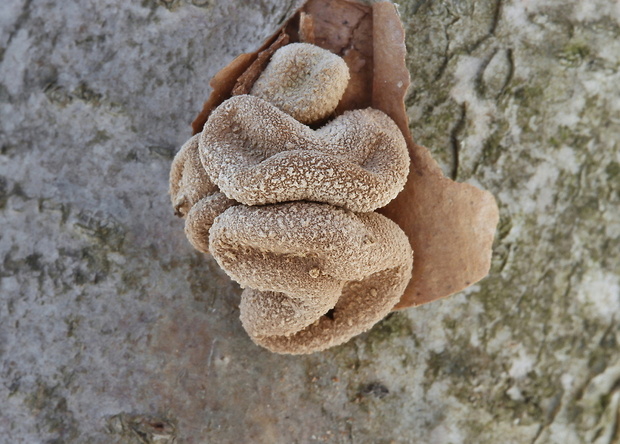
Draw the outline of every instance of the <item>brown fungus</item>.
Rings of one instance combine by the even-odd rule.
[[[371,6],[356,0],[306,0],[256,52],[240,55],[214,76],[210,83],[213,91],[192,124],[194,133],[199,133],[213,110],[225,100],[236,94],[245,94],[251,90],[251,82],[264,67],[271,54],[284,44],[304,41],[321,47],[341,56],[349,66],[350,81],[336,110],[336,115],[352,109],[371,107],[381,110],[394,120],[406,139],[412,164],[405,188],[392,202],[379,211],[394,221],[405,231],[416,254],[416,263],[411,281],[395,309],[401,309],[426,303],[451,295],[475,283],[487,275],[490,267],[493,240],[499,217],[497,205],[491,194],[469,184],[459,183],[446,178],[426,148],[415,143],[410,132],[404,99],[410,84],[410,75],[405,63],[406,53],[403,28],[394,4],[389,1],[374,2]]]
[[[212,113],[200,137],[200,155],[208,175],[228,197],[247,205],[254,205],[301,200],[325,202],[355,211],[372,211],[389,203],[403,189],[409,168],[409,160],[406,143],[400,131],[393,121],[381,111],[370,109],[349,111],[315,131],[284,113],[267,101],[243,94],[227,100]]]
[[[253,85],[250,94],[266,100],[301,123],[310,124],[325,118],[335,110],[344,93],[349,80],[349,71],[347,65],[342,58],[317,46],[304,43],[293,43],[277,50],[273,55],[269,63]]]
[[[198,140],[201,162],[211,182],[208,195],[197,201],[187,213],[186,236],[198,250],[211,253],[223,270],[246,289],[241,296],[241,323],[255,342],[277,352],[296,354],[315,352],[339,344],[368,329],[385,316],[398,301],[411,276],[413,254],[406,236],[397,225],[382,215],[369,212],[390,202],[404,186],[409,166],[406,142],[396,124],[383,112],[370,108],[348,111],[315,131],[298,120],[315,121],[333,112],[341,98],[348,80],[348,71],[342,59],[326,50],[306,44],[295,44],[279,49],[252,89],[251,95],[239,95],[226,100],[212,112]],[[191,165],[186,171],[194,171],[196,136],[181,150],[179,163]],[[366,305],[360,306],[351,292],[352,287]],[[184,174],[176,173],[172,177],[185,179]],[[282,110],[292,110],[297,119]]]
[[[306,202],[295,202],[263,206],[236,206],[227,210],[216,219],[210,233],[210,251],[221,267],[235,280],[248,289],[242,293],[240,309],[243,326],[256,343],[278,353],[302,354],[316,352],[342,343],[370,328],[387,314],[399,300],[411,276],[412,252],[407,237],[396,224],[378,213],[354,213],[331,205]]]
[[[429,302],[461,290],[485,276],[490,266],[490,249],[498,217],[497,205],[491,195],[470,185],[456,183],[444,177],[426,149],[414,143],[409,131],[403,98],[409,85],[409,74],[405,66],[404,33],[392,2],[377,2],[371,7],[353,0],[307,0],[257,52],[241,55],[216,75],[211,82],[213,91],[193,125],[194,133],[200,133],[211,118],[222,112],[218,107],[232,96],[256,93],[238,100],[258,103],[262,98],[287,122],[294,110],[269,102],[269,95],[287,96],[259,84],[268,80],[269,60],[282,47],[295,47],[297,42],[311,43],[342,57],[348,67],[350,79],[335,110],[325,111],[321,115],[343,120],[352,111],[371,107],[388,115],[404,136],[412,164],[403,192],[380,212],[394,220],[404,231],[384,217],[373,213],[357,214],[325,204],[300,202],[253,207],[241,205],[229,208],[213,221],[214,208],[201,209],[195,204],[187,218],[195,222],[188,235],[197,234],[202,251],[211,250],[228,273],[243,283],[251,283],[257,287],[244,290],[240,306],[242,323],[254,341],[277,353],[308,353],[336,345],[369,328],[391,310]],[[378,217],[397,230],[387,229],[394,249],[407,245],[408,259],[392,267],[376,255],[369,275],[356,278],[339,274],[340,262],[322,250],[300,252],[297,245],[272,244],[269,251],[263,249],[272,233],[263,227],[253,235],[263,236],[260,243],[246,231],[229,230],[250,220],[287,227],[291,222],[276,216],[281,209],[322,207],[351,217],[352,226],[368,217]],[[295,130],[304,136],[300,147],[283,146],[274,151],[263,143],[250,144],[246,136],[253,131],[237,123],[229,128],[243,141],[241,148],[264,159],[248,165],[249,171],[273,158],[286,157],[293,151],[303,151],[301,159],[320,151],[329,158],[335,153],[312,149],[312,141],[322,130]],[[201,159],[213,184],[224,188],[235,181],[225,165],[211,163],[204,134],[201,138]],[[416,263],[411,280],[407,286],[411,269],[411,245],[416,251]],[[284,78],[296,79],[289,84],[308,82],[308,77],[284,74]],[[255,203],[297,199],[298,195],[286,197],[278,193],[274,199]],[[309,123],[323,117],[298,117]],[[308,230],[303,233],[311,239],[316,230]],[[363,161],[355,167],[365,169],[369,162]],[[306,197],[327,202],[325,196]],[[296,286],[282,276],[295,277]],[[231,142],[225,136],[215,144]],[[377,241],[371,236],[365,239],[371,245]],[[283,239],[276,231],[272,230],[274,239]],[[347,208],[347,202],[332,202]],[[205,239],[213,222],[210,239]],[[344,262],[356,263],[349,256]],[[264,260],[256,266],[255,258]],[[199,221],[205,215],[205,224]]]

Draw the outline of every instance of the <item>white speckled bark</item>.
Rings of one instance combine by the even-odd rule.
[[[294,1],[235,1],[2,0],[0,12],[0,442],[59,443],[217,442],[296,443],[617,443],[620,369],[620,146],[620,12],[615,1],[401,1],[400,12],[407,28],[413,86],[407,101],[414,138],[432,149],[447,174],[491,190],[498,198],[502,215],[491,276],[462,295],[394,314],[370,332],[339,348],[307,357],[278,356],[255,346],[240,326],[238,306],[240,291],[209,258],[194,251],[184,238],[182,222],[174,218],[167,194],[167,178],[172,155],[189,135],[189,124],[209,92],[208,79],[238,53],[252,49],[275,29]]]

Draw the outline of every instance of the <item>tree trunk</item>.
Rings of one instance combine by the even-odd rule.
[[[208,80],[236,55],[256,49],[292,11],[294,0],[227,1],[3,0],[0,9],[0,382],[0,441],[15,443],[470,443],[611,443],[620,441],[620,326],[620,73],[620,10],[615,1],[400,0],[399,10],[406,29],[412,85],[407,100],[411,131],[419,144],[428,146],[448,177],[492,191],[502,211],[490,276],[472,288],[442,301],[394,313],[369,332],[326,352],[300,357],[275,355],[252,344],[237,318],[240,289],[218,267],[214,260],[193,250],[184,237],[182,222],[174,217],[167,192],[171,158],[191,133],[190,124],[210,92]]]

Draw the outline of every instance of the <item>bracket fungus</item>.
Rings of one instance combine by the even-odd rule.
[[[208,236],[209,230],[215,218],[230,206],[234,205],[235,201],[226,197],[209,178],[200,160],[198,152],[198,135],[189,139],[178,152],[173,161],[170,173],[170,193],[175,215],[186,218],[185,231],[187,238],[194,247],[201,252],[208,253]]]
[[[306,124],[314,123],[325,118],[336,108],[346,89],[349,79],[349,69],[342,58],[315,45],[300,43],[292,43],[277,50],[270,59],[269,63],[253,85],[250,94],[266,100],[299,122]]]
[[[263,206],[236,206],[226,211],[216,219],[210,234],[210,248],[219,265],[235,280],[246,287],[241,296],[240,314],[243,326],[255,342],[273,351],[284,353],[310,353],[337,345],[366,330],[387,315],[400,298],[411,276],[412,252],[408,239],[402,230],[386,217],[374,212],[356,213],[332,205],[308,202],[292,202]]]
[[[409,160],[406,143],[396,124],[383,112],[369,108],[349,111],[315,131],[281,111],[269,102],[249,95],[241,95],[229,99],[213,111],[200,136],[200,157],[208,175],[224,194],[246,205],[258,205],[289,201],[304,200],[330,203],[356,211],[372,211],[386,205],[404,188],[409,167]]]
[[[487,275],[498,212],[494,199],[489,193],[445,178],[427,150],[412,141],[403,100],[410,80],[405,64],[404,32],[392,2],[376,2],[371,7],[353,0],[308,0],[254,53],[240,55],[211,80],[213,91],[193,125],[195,135],[183,146],[173,161],[170,177],[170,192],[176,215],[185,218],[185,234],[196,249],[211,254],[228,275],[242,285],[240,316],[242,324],[254,342],[276,353],[313,353],[342,343],[372,327],[390,311],[429,302],[461,290]]]

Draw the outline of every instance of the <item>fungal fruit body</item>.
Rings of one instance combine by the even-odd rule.
[[[208,253],[208,238],[209,230],[215,218],[230,206],[234,205],[235,201],[226,197],[211,180],[208,176],[199,157],[198,148],[198,135],[195,135],[184,144],[173,160],[170,175],[170,193],[175,215],[186,218],[185,232],[188,239],[193,246],[201,252]]]
[[[299,43],[294,43],[283,47],[274,53],[268,66],[252,87],[251,95],[266,100],[301,123],[310,124],[325,118],[334,110],[344,93],[349,79],[349,73],[347,65],[339,56],[314,45]]]
[[[407,236],[394,222],[373,211],[385,205],[401,191],[407,178],[409,163],[406,143],[396,124],[383,112],[370,108],[345,112],[315,130],[306,125],[322,121],[332,115],[345,90],[349,76],[346,63],[333,53],[310,44],[294,43],[278,49],[248,95],[231,97],[212,112],[202,132],[186,143],[173,162],[170,188],[175,212],[186,219],[185,232],[190,241],[199,251],[210,252],[225,272],[245,288],[241,296],[240,313],[242,324],[254,342],[275,352],[297,354],[319,351],[344,342],[370,328],[387,314],[399,300],[411,276],[413,254]]]
[[[355,211],[372,211],[387,204],[402,190],[407,176],[409,161],[406,144],[394,122],[381,111],[370,109],[349,111],[315,131],[284,113],[265,100],[248,95],[240,95],[227,100],[212,113],[200,137],[200,155],[206,171],[224,194],[246,205],[253,205],[302,200],[325,202]]]

